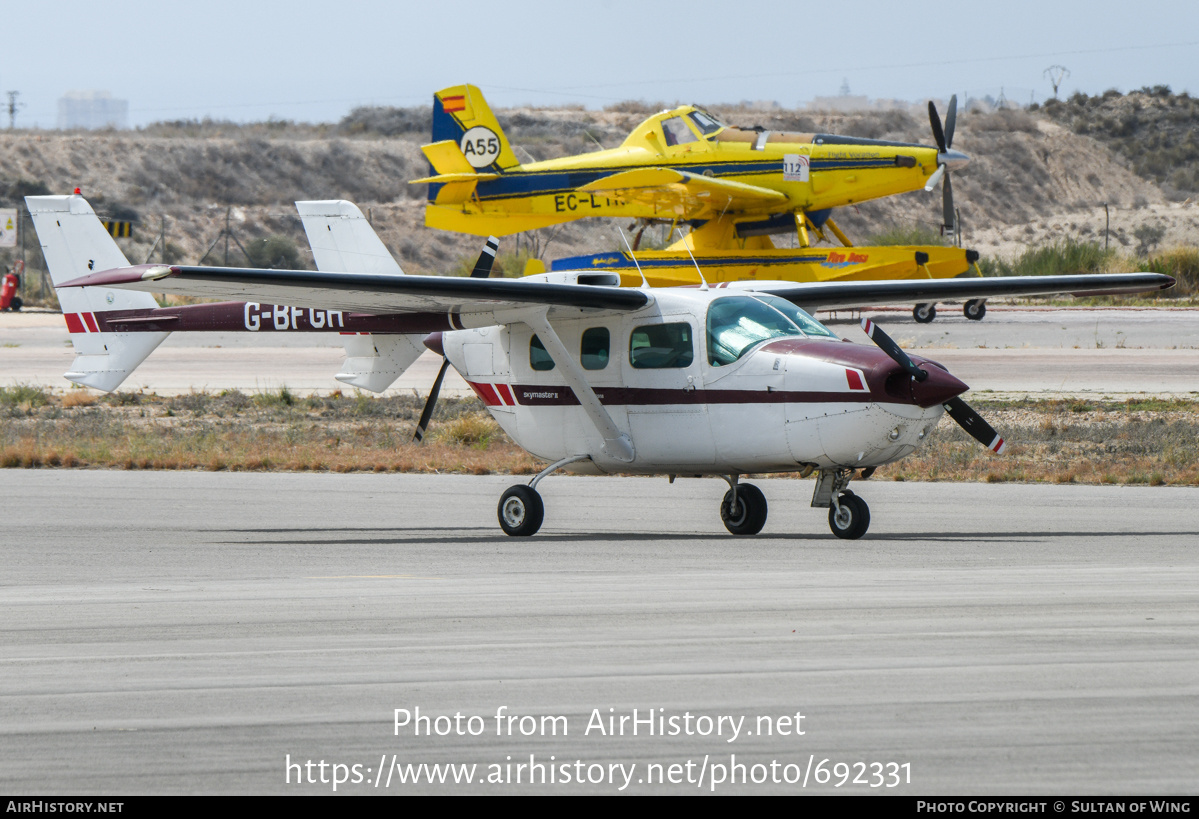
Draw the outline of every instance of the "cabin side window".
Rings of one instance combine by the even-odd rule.
[[[530,367],[535,371],[546,371],[554,369],[555,364],[552,358],[537,335],[533,335],[530,341],[530,351],[529,355]]]
[[[684,368],[690,365],[694,359],[692,328],[687,322],[673,323],[641,326],[634,329],[630,335],[629,358],[632,367],[640,369]]]
[[[698,137],[688,126],[682,117],[675,116],[664,120],[661,122],[667,145],[672,146],[698,141]]]
[[[608,364],[610,353],[610,334],[608,329],[603,327],[585,329],[581,339],[580,356],[582,367],[587,370],[603,370]]]

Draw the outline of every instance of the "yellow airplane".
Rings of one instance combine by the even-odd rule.
[[[823,134],[799,134],[729,127],[699,107],[687,105],[646,118],[618,148],[540,162],[520,163],[478,87],[462,84],[435,93],[433,105],[433,142],[421,148],[436,174],[411,182],[429,185],[426,226],[478,235],[504,235],[547,227],[589,216],[691,223],[684,245],[693,249],[774,250],[769,234],[796,232],[800,247],[811,246],[810,231],[829,231],[847,247],[852,244],[829,216],[833,208],[924,188],[930,191],[942,178],[945,224],[953,227],[952,191],[947,170],[965,166],[969,157],[951,148],[956,114],[956,97],[952,99],[944,128],[933,104],[928,104],[936,147]]]

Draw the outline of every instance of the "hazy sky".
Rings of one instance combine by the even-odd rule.
[[[746,2],[592,0],[588,3],[509,0],[412,3],[369,0],[268,2],[215,0],[184,5],[146,0],[61,0],[4,5],[0,14],[5,35],[0,52],[0,91],[21,91],[17,126],[55,127],[58,97],[71,90],[104,90],[129,101],[131,125],[178,118],[338,120],[355,105],[427,105],[434,90],[466,81],[480,86],[494,106],[579,103],[595,109],[625,99],[709,103],[772,99],[788,107],[838,92],[844,79],[854,94],[913,100],[962,94],[1042,101],[1052,94],[1044,69],[1057,63],[1070,69],[1063,94],[1168,84],[1176,91],[1199,92],[1199,4],[1192,0],[988,2]]]

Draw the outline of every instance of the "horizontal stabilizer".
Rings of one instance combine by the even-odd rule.
[[[453,174],[472,174],[476,172],[467,160],[457,142],[453,140],[445,140],[422,146],[422,151],[435,171],[438,175]]]

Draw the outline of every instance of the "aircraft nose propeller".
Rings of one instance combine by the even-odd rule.
[[[885,389],[890,394],[910,401],[923,408],[944,404],[951,399],[967,391],[969,387],[953,375],[937,367],[930,367],[925,371],[928,377],[920,381],[903,372],[897,372],[886,381]]]
[[[958,396],[969,388],[964,383],[950,374],[937,368],[921,369],[911,359],[886,333],[869,319],[862,318],[862,327],[876,345],[900,366],[904,374],[908,376],[906,386],[898,383],[899,379],[888,379],[887,390],[908,388],[913,399],[919,406],[926,407],[942,403],[950,417],[970,435],[997,454],[1002,454],[1006,448],[1004,440],[979,414]]]
[[[949,150],[939,154],[938,159],[939,163],[950,170],[959,170],[969,164],[970,160],[970,156],[958,150]]]
[[[944,128],[934,103],[930,101],[928,105],[930,123],[938,150],[938,167],[926,182],[925,191],[931,191],[944,176],[943,191],[943,225],[956,231],[956,213],[954,207],[951,183],[948,170],[964,167],[969,161],[969,157],[961,152],[951,150],[956,123],[957,99],[954,94],[950,101]]]

